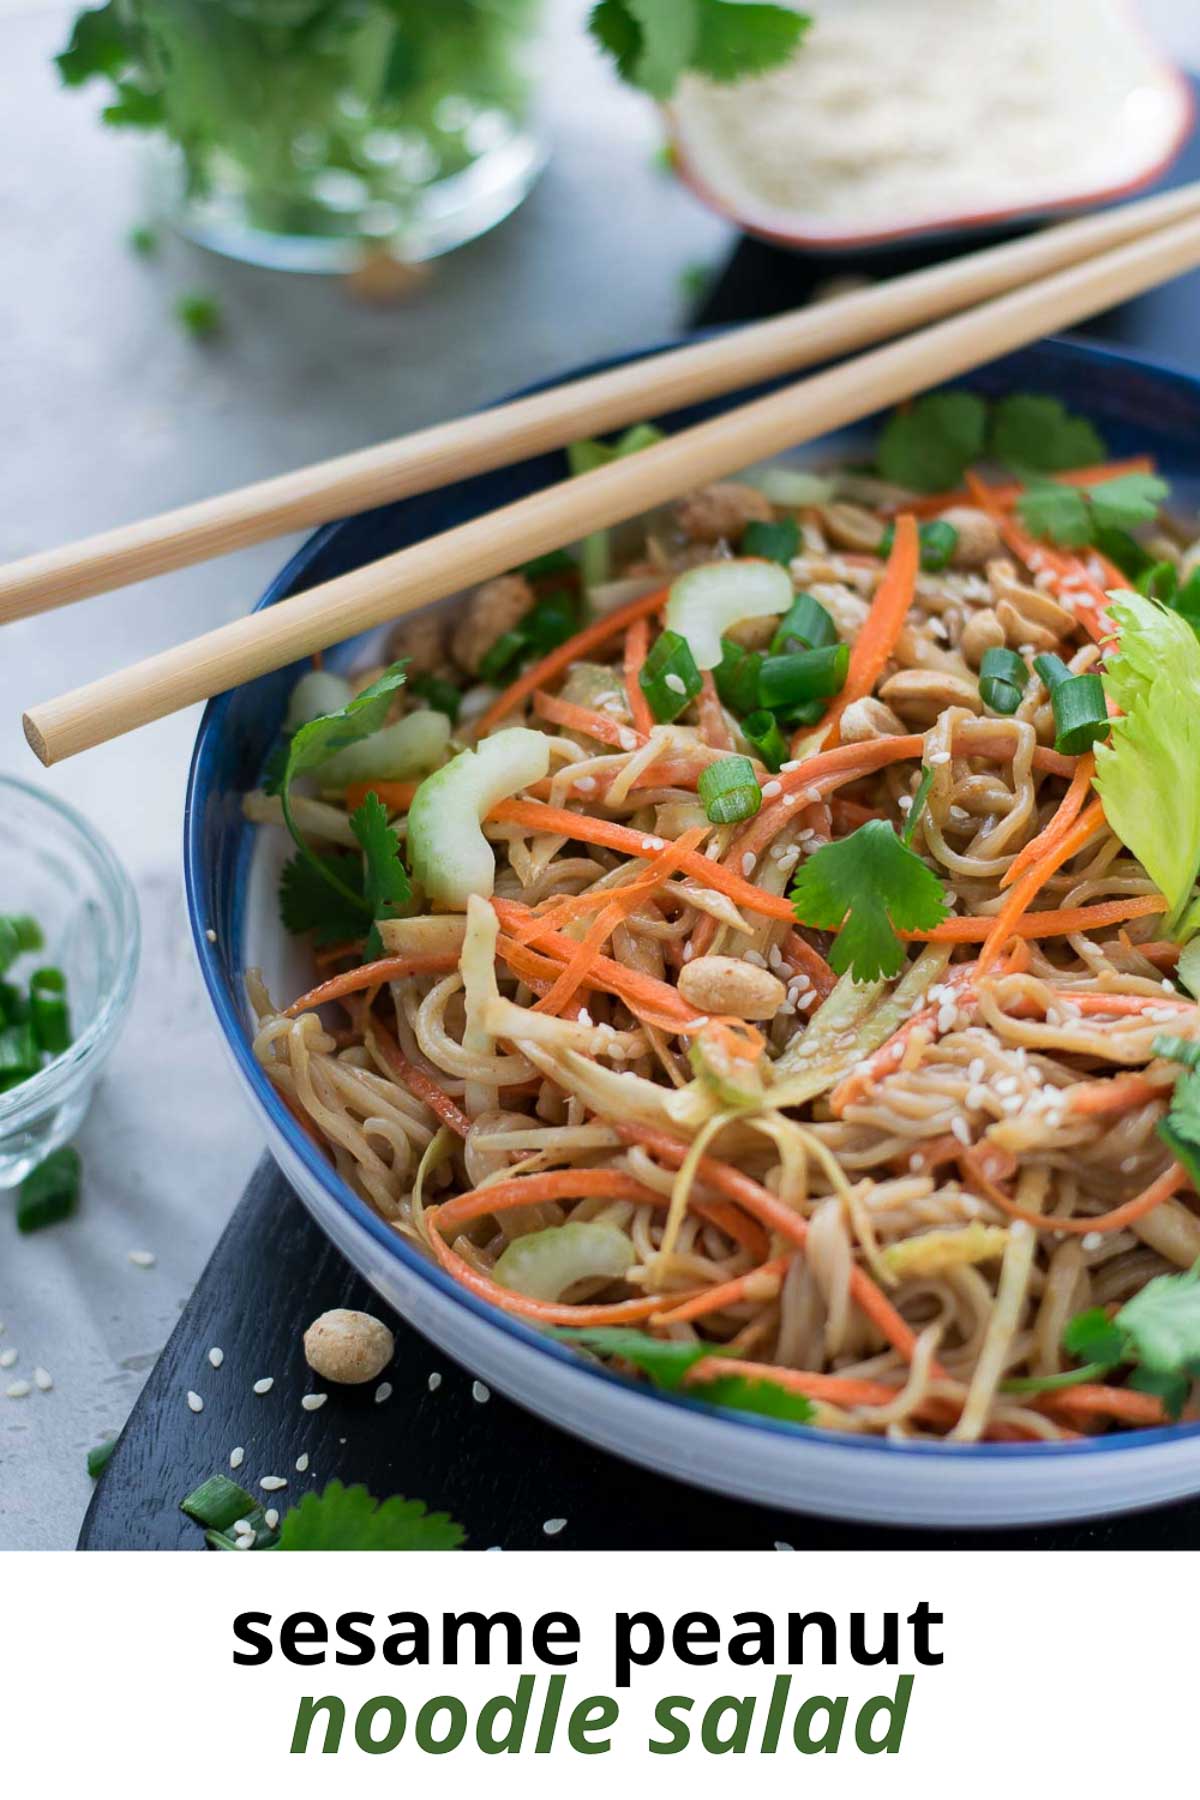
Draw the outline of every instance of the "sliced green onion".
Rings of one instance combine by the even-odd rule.
[[[911,846],[916,829],[926,805],[936,772],[933,767],[926,767],[923,771],[906,818],[905,824],[899,835],[903,844],[907,847]]]
[[[108,1464],[115,1450],[117,1441],[114,1437],[104,1441],[87,1452],[86,1463],[88,1475],[94,1480],[98,1479]]]
[[[800,546],[800,532],[795,520],[790,518],[772,522],[752,520],[745,527],[739,543],[739,554],[749,557],[757,557],[787,566],[796,555]]]
[[[1004,647],[991,647],[985,651],[980,664],[979,692],[984,704],[997,713],[1010,715],[1016,712],[1029,679],[1029,671],[1023,658],[1016,652]]]
[[[28,915],[0,915],[0,973],[4,972],[21,954],[42,948],[44,942],[42,932],[36,921]]]
[[[41,1056],[31,1021],[26,1021],[0,1029],[0,1091],[5,1091],[28,1079],[41,1068]]]
[[[940,572],[948,566],[958,545],[959,534],[956,528],[943,520],[933,520],[921,524],[918,529],[921,569],[927,572]],[[883,531],[876,550],[878,556],[886,560],[890,555],[894,544],[895,524],[890,522]]]
[[[1049,692],[1053,694],[1054,689],[1064,682],[1073,678],[1071,670],[1061,658],[1052,653],[1043,653],[1034,658],[1034,668]]]
[[[16,984],[0,980],[0,1027],[22,1023],[30,1017],[27,997],[23,990]]]
[[[807,592],[799,592],[772,638],[770,648],[772,655],[779,655],[801,649],[817,649],[837,644],[838,632],[835,621],[826,609]]]
[[[1062,754],[1078,755],[1089,749],[1092,744],[1108,736],[1111,728],[1101,676],[1094,674],[1081,674],[1059,681],[1051,690],[1051,700],[1055,724],[1055,750]]]
[[[531,582],[556,574],[576,572],[576,566],[570,552],[560,549],[536,558],[521,566],[518,572]]]
[[[816,649],[767,657],[760,668],[758,680],[758,700],[760,708],[771,709],[802,707],[815,700],[826,700],[838,694],[844,686],[850,657],[849,645],[838,643]]]
[[[773,713],[761,709],[742,720],[741,727],[742,733],[768,769],[773,773],[778,772],[784,761],[788,760],[790,752],[789,742],[783,734]]]
[[[23,1180],[18,1193],[16,1205],[16,1221],[19,1232],[29,1233],[62,1221],[74,1213],[80,1192],[81,1166],[79,1155],[73,1146],[65,1145],[53,1152]]]
[[[228,1531],[238,1519],[245,1519],[253,1523],[255,1514],[262,1516],[262,1508],[258,1500],[245,1489],[221,1473],[210,1478],[189,1494],[180,1504],[180,1510],[200,1525],[218,1531]]]
[[[708,818],[714,825],[740,822],[754,816],[761,808],[761,790],[749,758],[739,755],[731,755],[708,765],[698,777],[697,789]]]
[[[557,589],[542,596],[520,622],[518,629],[527,647],[540,656],[562,644],[578,630],[580,622],[580,607],[578,597],[566,589]]]
[[[444,714],[450,719],[452,724],[457,721],[462,697],[460,690],[443,678],[430,674],[420,674],[412,678],[408,685],[410,689],[416,696],[425,700],[431,708]]]
[[[1174,606],[1178,590],[1178,575],[1174,565],[1165,560],[1145,567],[1136,577],[1135,584],[1138,591],[1169,606]]]
[[[520,630],[514,629],[502,633],[492,645],[481,660],[479,666],[479,675],[483,681],[494,684],[504,678],[526,648],[526,638]]]
[[[721,703],[739,717],[757,709],[758,673],[764,659],[762,653],[748,651],[727,638],[721,638],[722,660],[713,670],[714,680]]]
[[[580,440],[567,446],[566,453],[569,471],[573,476],[586,473],[661,441],[663,434],[654,425],[640,424],[627,429],[612,446],[593,439]],[[609,537],[606,529],[590,533],[583,539],[579,550],[581,575],[585,588],[589,590],[603,583],[609,576]]]
[[[661,724],[673,721],[702,690],[702,679],[687,640],[676,631],[666,630],[655,641],[639,673],[639,683],[656,721]]]
[[[29,997],[32,1028],[38,1045],[42,1051],[51,1056],[59,1055],[69,1047],[72,1039],[66,996],[66,977],[57,967],[47,967],[35,971],[30,980]]]

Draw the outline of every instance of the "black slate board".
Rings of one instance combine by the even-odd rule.
[[[79,1540],[80,1549],[204,1549],[203,1533],[178,1511],[178,1500],[212,1473],[227,1471],[231,1447],[244,1445],[247,1459],[236,1478],[253,1490],[262,1474],[286,1475],[290,1486],[270,1504],[283,1506],[333,1478],[366,1484],[377,1496],[405,1493],[459,1518],[477,1549],[769,1549],[779,1541],[796,1549],[1020,1547],[1025,1548],[1192,1548],[1200,1535],[1200,1505],[1190,1502],[1119,1520],[1027,1531],[931,1533],[851,1526],[721,1498],[651,1474],[568,1437],[496,1394],[482,1405],[472,1398],[472,1379],[392,1314],[327,1241],[269,1161],[262,1162],[145,1388],[93,1497]],[[313,1316],[335,1305],[362,1308],[386,1319],[397,1337],[397,1357],[385,1374],[394,1391],[381,1406],[374,1401],[375,1384],[343,1390],[317,1381],[305,1365],[300,1338]],[[299,1398],[318,1387],[330,1395],[320,1412],[304,1413]],[[193,1415],[185,1402],[189,1388],[203,1396],[204,1411]],[[541,1529],[547,1519],[567,1519],[565,1530],[550,1538]],[[212,1370],[206,1355],[213,1344],[225,1351],[221,1369]],[[275,1386],[263,1397],[253,1394],[254,1380],[270,1375]],[[294,1462],[307,1451],[309,1470],[296,1474]],[[436,1369],[443,1381],[431,1394],[427,1377]]]
[[[308,1217],[272,1164],[262,1162],[139,1400],[84,1520],[81,1549],[202,1549],[203,1535],[177,1511],[179,1499],[209,1474],[226,1468],[234,1444],[247,1448],[240,1479],[251,1487],[263,1473],[287,1475],[284,1503],[333,1478],[364,1483],[378,1496],[405,1492],[460,1519],[474,1548],[763,1549],[782,1541],[798,1549],[1003,1547],[1070,1549],[1193,1548],[1200,1539],[1200,1500],[1106,1521],[1025,1531],[932,1533],[855,1526],[757,1507],[697,1491],[625,1464],[551,1428],[497,1395],[481,1406],[472,1399],[472,1379],[387,1311]],[[701,302],[693,325],[712,327],[772,314],[808,300],[819,285],[847,272],[878,280],[982,242],[888,251],[851,263],[795,254],[743,238]],[[315,1386],[300,1349],[303,1330],[315,1315],[333,1306],[354,1306],[388,1318],[398,1341],[389,1400],[376,1406],[373,1390],[330,1390],[330,1401],[315,1415],[300,1410],[300,1395]],[[1089,333],[1194,367],[1200,357],[1200,275],[1197,271],[1086,325]],[[1163,187],[1200,178],[1200,139],[1196,133]],[[196,1416],[185,1405],[189,1387],[202,1394],[206,1408]],[[548,1539],[541,1525],[554,1517],[569,1521],[562,1533]],[[251,1384],[266,1374],[275,1377],[271,1393],[257,1398]],[[219,1372],[206,1361],[212,1344],[226,1353]],[[305,1475],[294,1472],[295,1459],[306,1450],[312,1459]],[[436,1369],[444,1380],[431,1395],[427,1377]]]

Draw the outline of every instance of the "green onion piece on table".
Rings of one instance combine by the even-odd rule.
[[[761,806],[761,790],[751,762],[742,755],[731,755],[710,764],[700,773],[697,785],[699,797],[711,822],[715,824],[737,823],[748,819],[758,812]]]
[[[764,709],[753,713],[742,721],[741,728],[743,735],[771,773],[777,772],[790,755],[789,741],[783,734],[773,713]]]
[[[41,1069],[41,1055],[31,1022],[27,1019],[0,1030],[0,1092],[6,1091],[27,1080]]]
[[[72,1038],[66,995],[66,978],[56,966],[36,970],[30,980],[29,997],[32,1029],[40,1050],[51,1056],[57,1056],[69,1048]]]
[[[89,1476],[94,1480],[98,1479],[108,1464],[115,1450],[117,1441],[114,1437],[104,1441],[87,1452],[86,1465]]]
[[[263,1510],[259,1501],[245,1489],[224,1475],[219,1474],[210,1478],[189,1494],[180,1504],[180,1510],[200,1525],[218,1531],[228,1531],[237,1520],[245,1519],[253,1524],[256,1513],[261,1519]]]
[[[980,666],[979,691],[984,704],[997,713],[1010,715],[1016,712],[1029,679],[1029,672],[1023,658],[1016,652],[1001,646],[988,648],[984,653]]]
[[[661,724],[672,722],[701,692],[703,683],[687,640],[678,633],[669,630],[662,633],[652,647],[639,674],[639,683],[656,721]]]
[[[23,1180],[18,1191],[16,1206],[17,1230],[27,1234],[65,1220],[75,1211],[78,1202],[81,1180],[81,1164],[78,1152],[71,1145],[64,1145],[53,1152]]]
[[[20,955],[43,948],[43,935],[36,921],[27,915],[0,915],[0,973],[5,972]]]

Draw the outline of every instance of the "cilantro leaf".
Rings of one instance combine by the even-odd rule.
[[[940,880],[883,820],[870,820],[849,836],[821,848],[800,867],[790,895],[799,922],[839,932],[830,955],[831,966],[839,973],[850,971],[855,983],[899,975],[906,953],[897,931],[932,929],[948,915]]]
[[[1013,468],[1048,473],[1085,466],[1102,461],[1107,454],[1104,442],[1086,419],[1069,414],[1060,401],[1049,396],[1016,393],[998,402],[993,411],[988,447],[990,457]]]
[[[1093,521],[1083,494],[1075,488],[1049,481],[1034,481],[1017,500],[1017,511],[1026,529],[1035,537],[1046,540],[1065,548],[1080,548],[1090,543],[1093,536]]]
[[[1158,1123],[1157,1132],[1174,1157],[1186,1170],[1194,1186],[1200,1192],[1200,1074],[1193,1069],[1179,1079],[1175,1086],[1167,1116]]]
[[[589,16],[588,27],[594,39],[614,60],[618,73],[622,80],[632,84],[642,43],[642,35],[639,25],[628,9],[624,0],[600,0]]]
[[[691,67],[717,83],[731,83],[766,72],[789,61],[811,25],[811,17],[780,5],[749,3],[744,0],[698,0],[698,36]]]
[[[1116,1321],[1129,1339],[1139,1364],[1144,1369],[1164,1374],[1188,1372],[1200,1361],[1200,1266],[1195,1266],[1185,1274],[1157,1276],[1120,1308]]]
[[[302,935],[311,931],[318,948],[361,937],[364,925],[364,914],[361,902],[353,903],[332,885],[331,879],[352,885],[355,878],[361,879],[361,873],[351,857],[316,856],[317,867],[297,854],[282,869],[278,892],[281,919],[286,930],[293,935]]]
[[[883,430],[876,453],[879,470],[886,478],[908,488],[930,492],[956,487],[966,468],[984,452],[988,408],[980,396],[961,390],[947,390],[923,395],[909,406],[893,413]]]
[[[812,1420],[816,1410],[811,1400],[802,1394],[790,1391],[768,1380],[754,1380],[740,1375],[729,1375],[711,1381],[697,1382],[688,1389],[689,1393],[714,1405],[803,1424]]]
[[[107,5],[80,12],[75,18],[69,43],[54,59],[63,85],[78,86],[95,76],[117,77],[132,61],[135,46],[115,0],[110,0]]]
[[[698,20],[695,0],[623,0],[639,29],[640,43],[631,78],[633,83],[656,99],[668,99],[691,60],[698,34]]]
[[[394,917],[411,899],[411,886],[400,856],[399,839],[389,826],[387,811],[376,793],[369,792],[359,807],[350,815],[349,824],[364,853],[363,892],[374,922],[365,948],[368,962],[381,953],[382,948],[377,927],[378,921]]]
[[[1062,1341],[1064,1349],[1071,1355],[1088,1364],[1109,1366],[1122,1360],[1125,1354],[1126,1344],[1124,1334],[1102,1307],[1095,1307],[1075,1316],[1064,1329]]]
[[[331,859],[318,857],[298,828],[291,806],[291,785],[298,776],[316,768],[340,750],[370,735],[383,726],[394,694],[405,680],[406,661],[394,663],[380,678],[339,709],[303,724],[289,739],[278,790],[285,822],[300,854],[343,900],[367,916],[371,911],[362,887],[354,888],[331,866]]]
[[[772,1383],[736,1375],[721,1376],[685,1387],[685,1379],[697,1361],[726,1353],[724,1347],[707,1343],[656,1339],[635,1329],[622,1327],[560,1328],[551,1334],[560,1341],[576,1344],[606,1359],[617,1358],[641,1370],[660,1390],[685,1393],[714,1405],[804,1423],[814,1416],[813,1404],[805,1396],[789,1392]]]
[[[439,1551],[459,1549],[466,1537],[462,1528],[445,1513],[429,1513],[423,1502],[395,1496],[380,1503],[361,1485],[347,1487],[333,1479],[320,1494],[308,1494],[284,1516],[279,1532],[280,1551]]]
[[[1150,474],[1135,472],[1115,477],[1099,483],[1088,491],[1095,523],[1103,529],[1129,530],[1138,525],[1151,522],[1170,491],[1168,484],[1160,478]]]

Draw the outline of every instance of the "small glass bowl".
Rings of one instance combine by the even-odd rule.
[[[139,958],[140,932],[137,904],[131,882],[110,848],[75,809],[24,781],[0,775],[0,913],[32,915],[45,933],[44,949],[23,956],[5,978],[21,983],[37,965],[56,965],[65,973],[73,1043],[32,1078],[0,1095],[0,1189],[14,1187],[51,1152],[72,1137],[85,1116],[97,1078],[118,1037],[127,1014]]]

